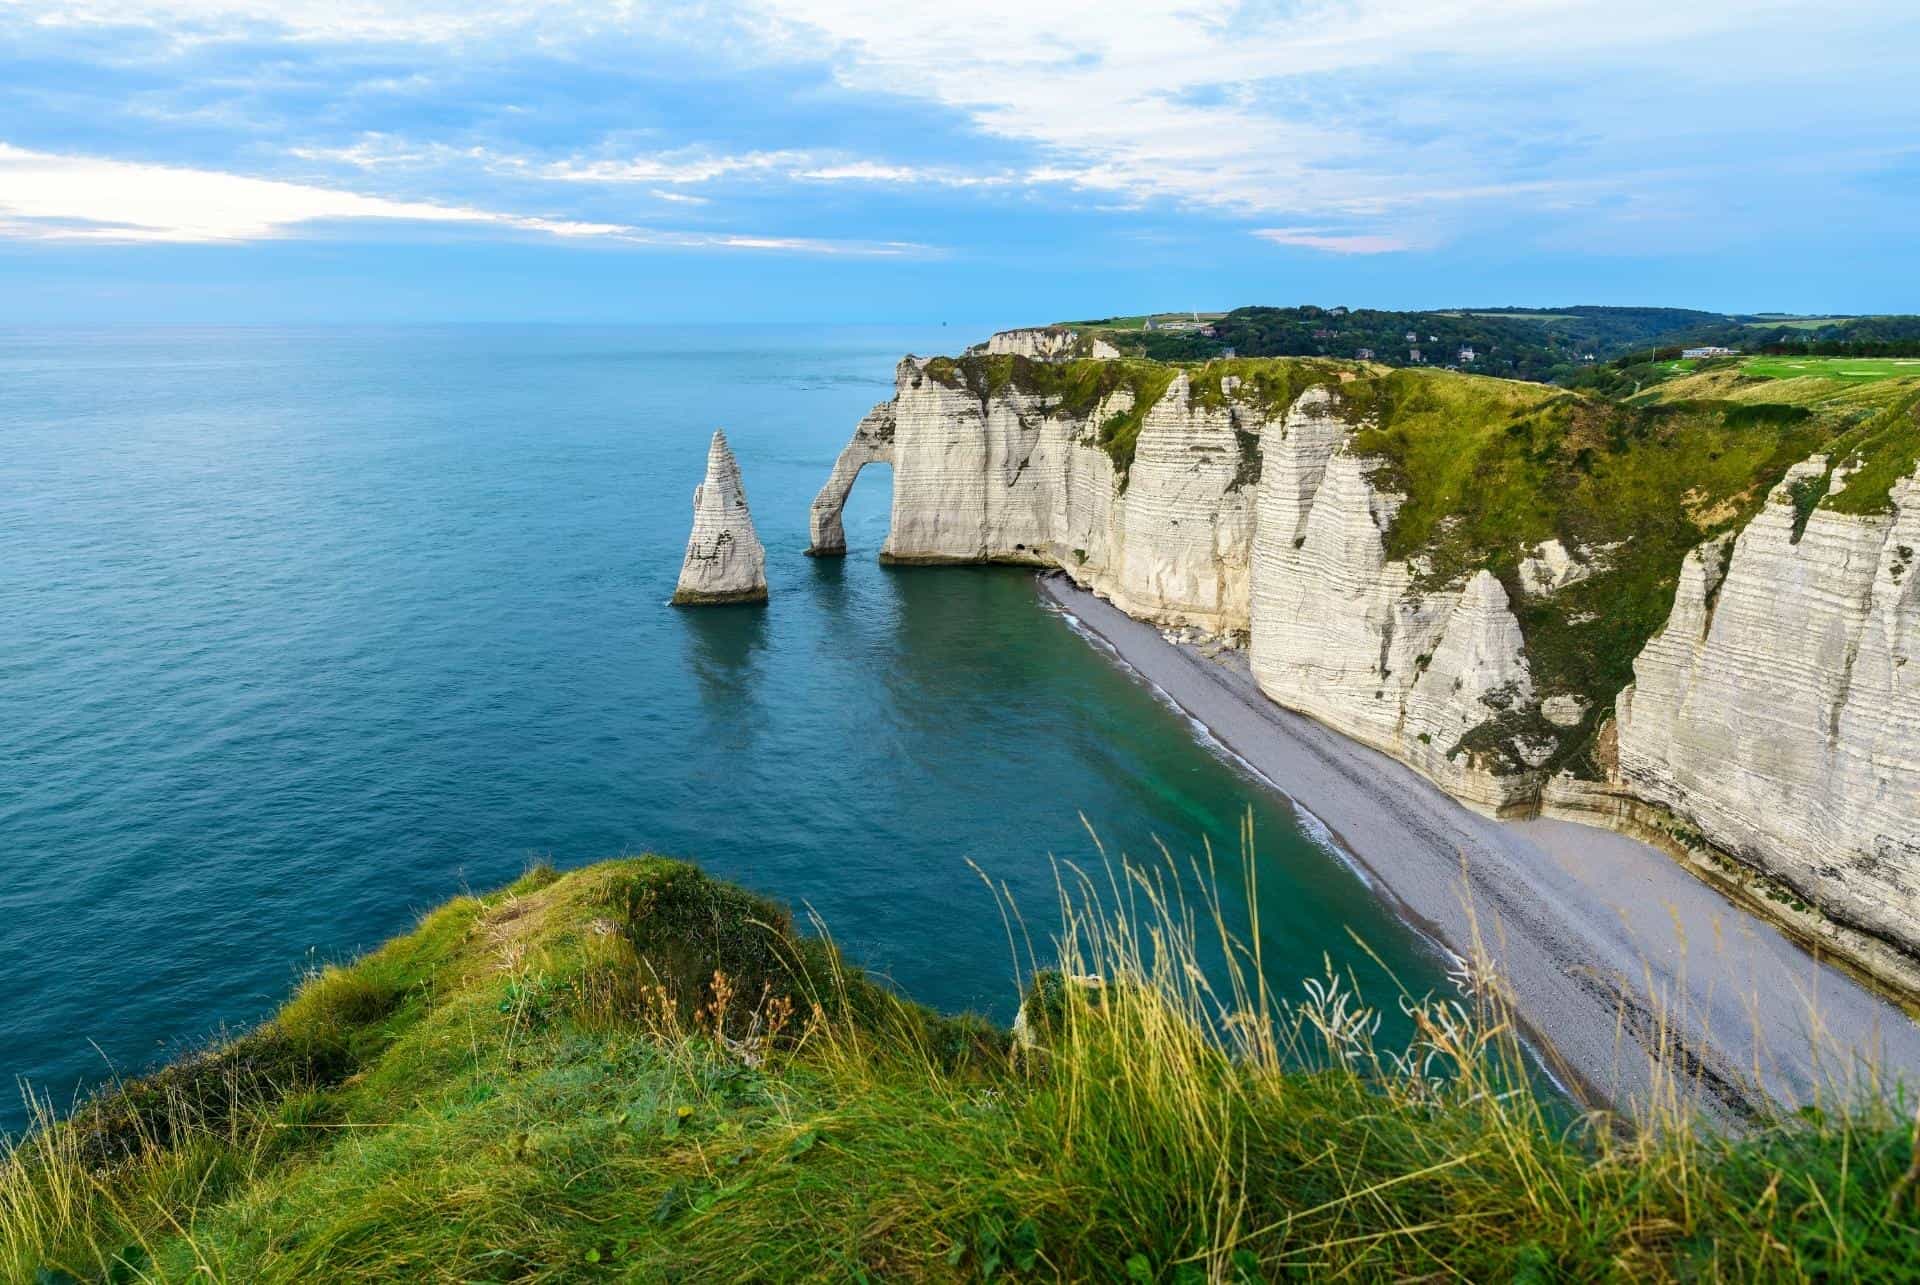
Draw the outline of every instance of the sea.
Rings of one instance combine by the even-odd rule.
[[[1444,961],[1384,908],[1318,829],[1042,600],[1030,569],[882,567],[891,479],[884,466],[864,472],[847,507],[848,557],[807,559],[807,506],[861,414],[887,397],[901,355],[955,352],[980,335],[954,328],[473,327],[0,331],[0,973],[0,1133],[22,1126],[29,1092],[56,1105],[263,1020],[312,969],[374,947],[450,895],[504,885],[537,860],[567,868],[620,854],[669,853],[778,899],[912,999],[1010,1019],[1029,958],[1048,956],[1063,883],[1103,887],[1122,856],[1216,898],[1238,931],[1257,913],[1268,977],[1283,997],[1334,968],[1401,1029],[1396,996],[1445,988]],[[669,607],[711,432],[727,429],[769,559],[766,607]],[[1256,885],[1241,877],[1242,825],[1251,826]]]

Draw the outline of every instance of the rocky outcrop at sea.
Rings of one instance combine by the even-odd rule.
[[[716,430],[711,440],[705,480],[695,488],[693,524],[672,603],[679,605],[703,605],[765,602],[768,596],[764,549],[757,537],[738,465],[722,430]]]

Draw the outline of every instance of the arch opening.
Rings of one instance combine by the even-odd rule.
[[[877,406],[861,420],[847,446],[841,451],[825,484],[812,502],[810,511],[808,556],[819,557],[845,556],[846,546],[843,513],[847,499],[862,469],[873,463],[894,464],[894,405],[889,402]]]

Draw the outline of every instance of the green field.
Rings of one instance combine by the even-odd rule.
[[[1920,358],[1753,357],[1742,364],[1741,370],[1744,375],[1769,379],[1785,379],[1815,377],[1861,382],[1908,376],[1920,376]]]
[[[1753,328],[1808,330],[1816,330],[1836,325],[1855,319],[1850,317],[1835,316],[1831,317],[1797,318],[1779,318],[1750,321],[1744,324]]]
[[[1054,324],[1083,330],[1104,331],[1138,331],[1144,329],[1144,324],[1149,318],[1158,326],[1170,322],[1180,322],[1193,323],[1196,314],[1189,312],[1147,314]],[[1197,314],[1200,323],[1209,323],[1218,320],[1227,314],[1217,312],[1204,312]]]

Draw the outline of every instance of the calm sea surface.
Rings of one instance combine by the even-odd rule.
[[[453,328],[0,333],[0,972],[10,993],[0,1009],[0,1130],[20,1124],[19,1078],[67,1102],[76,1089],[269,1013],[306,967],[375,945],[448,895],[507,882],[535,857],[566,866],[639,850],[679,855],[820,915],[849,952],[928,1004],[1009,1016],[1017,995],[1003,922],[969,859],[1012,889],[1038,942],[1056,921],[1053,858],[1097,862],[1081,813],[1114,851],[1150,857],[1156,836],[1183,859],[1210,837],[1232,866],[1239,818],[1252,806],[1262,871],[1259,901],[1271,971],[1282,979],[1350,965],[1389,1011],[1391,990],[1347,933],[1358,932],[1415,991],[1439,984],[1438,964],[1276,798],[1196,740],[1189,724],[1040,605],[1029,573],[1008,569],[886,569],[873,560],[886,530],[887,470],[868,470],[849,503],[847,560],[805,559],[807,505],[859,415],[888,395],[899,354],[957,350],[970,336],[956,332]],[[667,608],[713,427],[729,430],[769,557],[770,607],[690,611]]]

